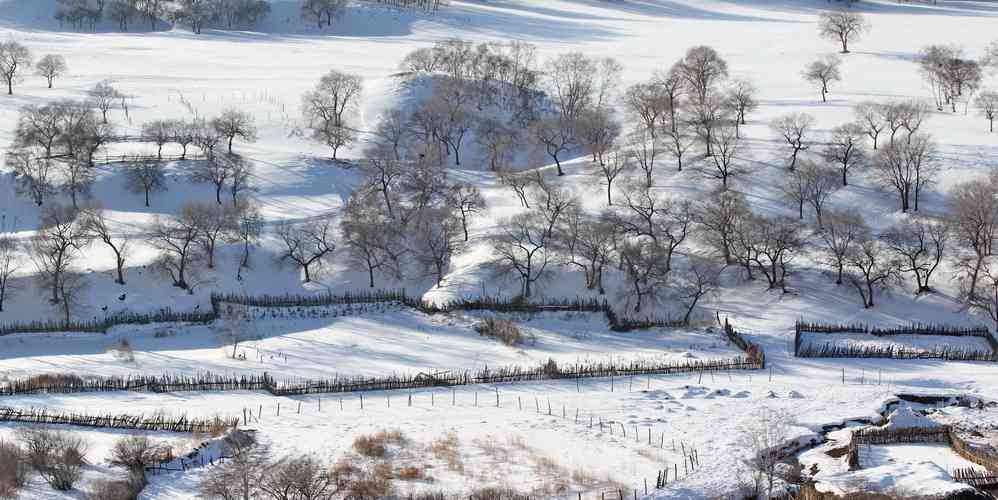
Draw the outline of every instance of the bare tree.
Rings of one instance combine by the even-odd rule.
[[[172,278],[173,286],[186,290],[190,289],[191,283],[192,266],[200,256],[198,241],[201,232],[200,221],[196,208],[192,205],[184,205],[175,216],[167,218],[157,217],[150,231],[152,245],[160,251],[160,255],[155,264]]]
[[[857,210],[846,210],[844,211],[836,211],[826,214],[822,226],[817,232],[824,255],[824,259],[836,272],[836,285],[842,284],[845,268],[847,264],[847,258],[853,251],[853,247],[857,242],[870,240],[870,230]]]
[[[707,167],[703,168],[704,173],[710,177],[721,180],[723,189],[727,189],[729,178],[741,172],[741,170],[736,163],[736,155],[739,153],[741,142],[737,134],[732,126],[723,127],[714,134],[711,140],[712,148],[713,152],[711,158],[712,158],[713,168]]]
[[[253,165],[249,160],[244,157],[233,155],[226,158],[229,162],[229,191],[233,207],[239,205],[239,198],[246,192],[255,190],[250,182],[253,177]]]
[[[994,122],[997,117],[998,119],[998,92],[992,91],[984,91],[979,94],[975,100],[977,106],[981,115],[989,121],[989,131],[994,133]]]
[[[9,40],[4,42],[0,42],[0,77],[7,83],[8,89],[8,95],[13,95],[13,87],[14,83],[20,81],[20,75],[31,67],[32,63],[32,56],[30,50],[19,42],[13,40]]]
[[[238,137],[244,141],[249,142],[255,142],[257,137],[257,130],[252,116],[247,112],[234,109],[226,109],[217,117],[211,120],[211,125],[217,134],[227,140],[228,153],[232,154],[232,145],[234,138]]]
[[[111,450],[110,464],[126,468],[129,473],[129,485],[136,490],[141,490],[147,483],[146,468],[156,463],[168,451],[165,445],[159,445],[147,436],[143,435],[133,435],[116,440]]]
[[[63,181],[61,188],[63,192],[69,194],[74,207],[78,208],[78,197],[82,195],[88,195],[92,186],[96,179],[96,173],[87,160],[82,158],[71,158],[67,161],[58,163],[59,168]]]
[[[914,278],[916,287],[916,295],[933,290],[930,283],[932,275],[943,260],[949,240],[949,231],[947,226],[941,222],[922,217],[909,217],[883,232],[881,238],[889,249],[895,254],[899,272],[903,274],[909,274]]]
[[[684,80],[681,74],[681,63],[677,62],[667,71],[657,71],[653,77],[652,81],[662,89],[662,94],[666,101],[665,105],[668,113],[668,117],[666,121],[666,125],[671,132],[675,132],[679,124],[677,114],[682,105],[681,99],[685,96],[687,91]]]
[[[788,265],[799,252],[803,245],[802,229],[799,222],[790,217],[766,217],[756,215],[754,221],[758,232],[753,240],[756,246],[752,251],[754,255],[753,260],[757,268],[767,279],[770,289],[780,288],[782,292],[787,293],[786,278],[788,274]]]
[[[870,102],[864,102],[857,105],[854,109],[854,113],[857,119],[857,123],[862,126],[865,132],[871,139],[873,143],[873,150],[878,150],[878,139],[880,134],[887,126],[883,120],[882,105]]]
[[[961,251],[956,261],[957,273],[961,282],[962,294],[971,301],[976,298],[980,275],[988,257],[992,255],[993,247],[998,228],[998,181],[993,173],[990,179],[984,180],[971,180],[957,185],[951,192],[949,198],[949,214],[952,234]]]
[[[840,187],[838,177],[838,173],[831,167],[823,166],[816,164],[812,164],[802,169],[807,179],[808,188],[805,200],[814,209],[817,223],[819,227],[823,224],[822,212],[826,202]]]
[[[167,186],[163,163],[156,160],[144,158],[136,158],[130,163],[126,165],[125,173],[126,179],[126,186],[128,190],[134,193],[140,193],[144,195],[144,207],[150,207],[150,197],[151,193],[166,191]]]
[[[744,459],[746,464],[760,479],[757,483],[767,483],[767,488],[765,495],[772,499],[774,486],[778,478],[779,467],[783,459],[782,449],[790,439],[790,431],[791,417],[784,411],[761,407],[755,413],[747,422],[738,428],[738,444],[744,454],[749,456]]]
[[[67,65],[64,58],[60,55],[47,54],[40,59],[35,66],[36,74],[45,78],[49,89],[53,88],[53,82],[55,78],[63,76],[67,71]]]
[[[571,150],[575,143],[575,127],[573,123],[564,117],[559,116],[555,117],[543,118],[532,123],[528,133],[542,146],[547,154],[556,164],[559,176],[564,175],[560,161],[561,155]]]
[[[633,303],[632,312],[640,313],[648,301],[656,301],[664,290],[670,271],[664,263],[664,249],[656,241],[644,238],[626,240],[619,243],[617,252],[623,273],[630,285],[622,291],[628,307]]]
[[[739,219],[750,213],[750,209],[744,194],[732,190],[714,189],[694,208],[695,221],[706,231],[702,231],[702,238],[722,256],[725,264],[733,264],[732,243]]]
[[[819,32],[822,38],[838,41],[841,45],[842,49],[841,53],[849,53],[849,42],[857,40],[865,33],[869,30],[869,25],[865,18],[860,14],[856,12],[842,11],[823,12],[819,18]]]
[[[547,86],[549,95],[562,118],[570,123],[574,122],[580,115],[583,110],[591,108],[593,103],[593,95],[596,89],[595,75],[597,74],[597,62],[580,52],[572,52],[559,55],[546,63]]]
[[[237,275],[237,281],[242,279],[242,270],[250,266],[251,249],[259,240],[263,232],[264,219],[255,206],[251,204],[248,200],[243,199],[238,201],[235,206],[235,226],[230,238],[234,241],[242,245],[243,249],[238,268]]]
[[[788,163],[788,169],[792,171],[796,168],[797,161],[800,153],[807,150],[810,146],[806,142],[806,138],[814,125],[814,117],[805,113],[792,113],[775,119],[771,124],[773,131],[783,138],[792,151]]]
[[[69,491],[82,478],[88,445],[86,441],[78,435],[63,431],[55,431],[42,427],[23,427],[17,431],[17,436],[23,447],[31,465],[53,489],[60,491]]]
[[[550,230],[535,213],[527,212],[502,220],[499,225],[501,229],[499,233],[492,237],[495,258],[494,264],[497,275],[506,275],[513,274],[519,278],[521,286],[521,297],[530,298],[534,290],[534,284],[545,276],[552,256],[549,247]]]
[[[659,126],[666,121],[670,110],[670,100],[664,87],[653,81],[648,83],[639,83],[628,87],[623,96],[623,102],[629,114],[637,118],[639,125],[634,128],[641,130],[653,141],[657,139]]]
[[[665,147],[672,156],[676,159],[678,171],[682,171],[683,165],[683,159],[687,151],[694,145],[695,137],[689,130],[685,124],[679,125],[672,121],[670,126],[665,133]],[[735,133],[735,139],[739,139],[739,133],[736,128]]]
[[[464,241],[461,237],[462,231],[462,221],[456,214],[444,208],[428,208],[420,211],[415,220],[415,254],[417,262],[426,274],[434,277],[438,288],[442,285],[445,275],[449,268],[452,259],[464,246]]]
[[[321,263],[322,259],[335,250],[336,246],[333,241],[333,229],[330,218],[324,217],[313,221],[295,224],[285,221],[280,222],[275,232],[285,247],[281,256],[281,260],[290,260],[303,270],[306,283],[311,282],[311,269]]]
[[[32,243],[32,257],[37,264],[39,284],[51,290],[50,303],[59,304],[64,300],[62,292],[66,289],[67,277],[79,253],[90,241],[86,225],[74,207],[61,205],[53,205],[46,208],[42,215],[41,226]]]
[[[302,111],[309,124],[313,140],[328,145],[333,151],[333,159],[336,159],[337,151],[352,142],[357,134],[348,125],[348,114],[355,110],[360,99],[362,88],[362,77],[333,70],[322,77],[314,89],[305,93],[302,99]]]
[[[162,147],[173,140],[174,122],[170,120],[155,120],[150,122],[144,123],[141,130],[141,134],[143,138],[157,144],[157,158],[162,160]]]
[[[579,144],[591,153],[593,162],[601,163],[605,161],[604,156],[614,145],[621,132],[621,127],[609,108],[591,108],[582,111],[575,122],[575,135]]]
[[[736,132],[738,135],[740,125],[746,125],[746,115],[756,109],[759,104],[757,98],[757,91],[754,85],[750,82],[746,80],[734,80],[727,91],[725,102],[730,109],[735,118],[734,121]]]
[[[114,233],[105,211],[97,202],[83,211],[82,215],[84,224],[89,232],[89,238],[98,239],[106,245],[115,254],[116,276],[115,283],[125,285],[124,268],[130,251],[130,247],[128,238]]]
[[[652,239],[656,244],[655,252],[661,257],[665,273],[672,270],[672,260],[678,249],[694,231],[694,213],[692,203],[685,201],[677,201],[655,195],[650,189],[641,185],[632,185],[625,189],[625,211],[615,217],[615,223],[620,231],[638,238]]]
[[[215,189],[216,201],[218,205],[222,205],[221,194],[226,182],[230,180],[233,172],[233,165],[241,160],[233,155],[224,155],[218,156],[210,155],[206,160],[194,162],[191,168],[191,179],[195,182],[212,184]]]
[[[717,293],[720,287],[720,278],[721,268],[708,260],[693,258],[688,268],[679,272],[674,287],[674,294],[684,305],[686,309],[683,318],[683,323],[688,325],[694,311],[701,300]]]
[[[653,176],[656,162],[658,158],[664,150],[663,141],[659,138],[657,133],[653,133],[642,126],[638,126],[637,130],[633,131],[629,138],[628,143],[631,156],[639,168],[643,171],[645,179],[645,184],[650,187],[654,184]]]
[[[880,150],[874,160],[874,173],[882,185],[897,192],[899,197],[901,211],[906,212],[911,208],[918,212],[920,194],[924,187],[933,182],[937,171],[937,166],[932,157],[935,153],[935,145],[931,138],[923,133],[913,137],[909,137],[907,141],[894,143]]]
[[[862,145],[862,137],[867,134],[859,123],[849,123],[839,126],[832,130],[832,137],[821,153],[823,158],[832,165],[836,165],[841,174],[841,186],[848,186],[848,173],[864,163],[867,156]]]
[[[225,240],[235,231],[237,222],[237,214],[235,208],[206,204],[194,203],[189,206],[196,223],[200,230],[196,240],[201,249],[201,255],[207,258],[206,266],[210,269],[215,268],[215,257],[217,244]]]
[[[475,187],[469,184],[453,184],[448,191],[447,202],[455,212],[459,214],[465,242],[469,241],[468,224],[470,217],[480,212],[485,206],[485,202],[479,190]]]
[[[620,149],[612,149],[605,154],[604,160],[598,163],[600,170],[606,182],[607,205],[612,207],[612,183],[623,172],[631,167],[631,156],[626,152]]]
[[[478,124],[476,141],[479,148],[484,153],[491,170],[495,171],[508,163],[517,140],[516,131],[495,118],[484,118]]]
[[[224,439],[221,453],[229,458],[223,464],[210,468],[201,480],[198,493],[204,498],[217,498],[225,500],[247,500],[259,498],[264,477],[272,468],[269,448],[261,443],[257,443],[253,435],[237,430]]]
[[[4,235],[0,235],[0,312],[4,312],[4,305],[6,300],[13,295],[15,288],[14,277],[21,269],[20,257],[21,259],[22,246],[19,240],[11,236]]]
[[[190,130],[192,141],[202,152],[208,161],[213,161],[215,158],[215,149],[223,138],[203,119],[196,119],[190,126]]]
[[[366,152],[367,161],[362,163],[360,169],[367,187],[371,191],[379,194],[389,217],[395,218],[400,188],[405,176],[404,162],[396,158],[389,148],[377,146]]]
[[[41,106],[35,105],[27,105],[21,108],[15,132],[14,145],[20,148],[40,148],[45,158],[52,157],[57,146],[64,133],[62,125],[62,118],[65,108],[66,102],[57,102]]]
[[[500,171],[498,174],[500,184],[508,187],[514,191],[521,204],[525,208],[530,208],[529,200],[527,196],[528,188],[534,184],[535,178],[529,175],[508,171]]]
[[[830,56],[811,62],[805,68],[803,72],[803,76],[806,81],[819,86],[822,102],[827,102],[827,95],[830,83],[841,81],[841,70],[840,72],[841,60],[836,56]]]
[[[329,470],[313,456],[299,456],[297,457],[287,457],[269,466],[260,484],[260,489],[274,500],[331,500],[348,487],[342,479],[338,478],[336,473]]]
[[[688,49],[683,58],[679,62],[677,68],[679,74],[683,79],[690,94],[694,99],[696,103],[704,103],[711,92],[719,82],[728,76],[728,69],[726,61],[710,46],[695,46]]]
[[[381,273],[400,278],[402,274],[400,258],[408,249],[404,246],[403,235],[404,228],[383,211],[367,196],[357,192],[348,199],[340,225],[343,241],[348,251],[349,259],[367,270],[370,288],[375,288],[375,272]],[[445,261],[449,262],[449,254]]]
[[[896,279],[896,270],[898,266],[891,259],[888,250],[881,240],[866,232],[861,232],[845,257],[846,267],[849,271],[846,275],[847,280],[852,284],[859,294],[863,302],[864,308],[874,308],[875,290],[888,286],[892,280]]]
[[[980,270],[980,277],[973,292],[968,294],[968,303],[971,308],[987,315],[989,319],[995,323],[996,330],[998,330],[998,267],[993,260],[988,260]]]
[[[407,132],[407,124],[400,110],[392,109],[380,117],[373,133],[380,144],[389,146],[396,160],[402,160],[402,155],[401,148],[405,140]]]
[[[114,87],[112,81],[105,80],[98,83],[91,89],[87,91],[90,104],[99,110],[102,115],[102,123],[107,124],[108,120],[107,114],[116,101],[122,98],[123,94]]]
[[[606,294],[603,282],[604,269],[614,254],[618,234],[615,227],[612,215],[607,212],[602,212],[596,217],[590,216],[583,210],[576,206],[570,209],[561,220],[555,234],[554,246],[568,264],[575,266],[583,271],[587,290],[598,290],[601,295]]]
[[[182,120],[170,120],[171,128],[171,139],[182,148],[181,159],[186,159],[187,150],[190,145],[196,143],[196,137],[199,128],[196,123]]]
[[[34,155],[31,150],[15,150],[8,152],[6,158],[7,166],[13,171],[16,183],[16,189],[19,194],[26,195],[38,206],[42,206],[45,200],[56,192],[53,184],[54,170],[52,160]]]

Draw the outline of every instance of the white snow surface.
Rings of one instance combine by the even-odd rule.
[[[761,106],[742,129],[747,139],[739,160],[752,171],[732,181],[759,212],[795,214],[776,188],[786,150],[766,124],[787,112],[805,111],[816,116],[818,139],[851,118],[851,106],[861,101],[930,97],[913,60],[922,43],[956,44],[976,58],[994,37],[998,13],[992,3],[954,0],[927,5],[868,0],[851,7],[867,15],[873,28],[843,59],[843,78],[825,104],[799,74],[806,63],[836,51],[835,44],[817,38],[816,16],[830,5],[824,0],[628,0],[616,3],[591,0],[455,0],[435,15],[390,12],[354,3],[334,29],[318,31],[298,21],[292,2],[274,1],[275,13],[256,31],[207,31],[199,37],[181,30],[79,33],[61,29],[51,17],[53,0],[0,0],[0,39],[18,39],[36,52],[65,55],[72,71],[49,91],[40,78],[28,76],[11,97],[0,96],[0,166],[21,106],[83,96],[86,89],[107,77],[131,97],[128,114],[110,113],[122,132],[133,133],[149,119],[211,116],[233,105],[253,114],[260,129],[258,142],[235,145],[254,165],[255,199],[268,220],[297,220],[337,213],[358,181],[356,172],[331,163],[326,149],[290,134],[299,124],[299,96],[331,68],[364,76],[364,99],[355,126],[368,130],[382,112],[419,99],[425,82],[406,84],[394,73],[406,52],[454,35],[476,41],[524,40],[537,45],[541,59],[570,50],[617,58],[625,65],[622,88],[669,67],[691,45],[711,44],[728,60],[733,76],[755,82]],[[934,275],[935,293],[917,295],[906,286],[878,294],[876,307],[864,310],[852,288],[834,285],[812,254],[793,260],[789,295],[740,279],[736,268],[725,271],[723,292],[703,303],[703,316],[723,315],[767,350],[767,371],[620,379],[567,381],[415,391],[379,393],[360,394],[279,398],[263,393],[120,393],[4,397],[0,406],[43,407],[94,413],[184,413],[191,416],[256,414],[249,424],[277,454],[315,453],[331,461],[348,455],[355,436],[399,428],[414,444],[395,451],[400,461],[425,456],[435,482],[399,482],[401,492],[506,484],[538,491],[579,469],[595,479],[573,478],[561,494],[592,493],[617,486],[640,489],[665,467],[677,467],[682,478],[648,495],[653,498],[702,498],[732,491],[745,476],[738,431],[760,406],[790,413],[795,437],[815,440],[823,424],[875,418],[896,393],[971,394],[986,399],[998,398],[998,365],[978,362],[800,359],[792,357],[794,319],[888,326],[913,322],[977,325],[987,322],[961,307],[950,261]],[[244,362],[230,359],[213,326],[156,325],[115,329],[107,334],[16,335],[0,338],[0,378],[54,372],[89,374],[260,372],[308,377],[539,363],[550,357],[564,362],[660,356],[709,359],[737,353],[705,331],[608,333],[601,319],[544,317],[524,322],[538,342],[516,350],[477,336],[469,318],[442,319],[394,309],[371,315],[256,321],[260,339],[243,344]],[[132,246],[125,286],[112,283],[113,256],[100,244],[87,247],[81,266],[89,284],[77,316],[98,319],[106,312],[206,309],[210,290],[270,294],[350,291],[367,288],[367,276],[337,253],[308,286],[291,267],[276,263],[277,241],[265,237],[242,281],[234,277],[239,248],[223,246],[218,265],[192,293],[174,288],[148,265],[156,258],[142,226],[190,201],[211,199],[210,188],[189,183],[179,161],[171,166],[168,192],[154,196],[151,209],[123,189],[124,177],[112,167],[102,169],[93,191]],[[394,281],[380,276],[378,287],[401,288],[432,301],[516,292],[517,283],[493,278],[484,263],[492,256],[486,240],[501,217],[520,211],[518,203],[470,152],[466,164],[448,173],[480,187],[490,207],[472,223],[472,246],[456,259],[442,288],[427,280]],[[924,213],[941,214],[953,185],[989,175],[998,157],[998,138],[971,109],[970,114],[933,113],[924,126],[940,146],[941,176],[922,200]],[[822,481],[839,492],[860,482],[919,492],[947,492],[961,488],[939,464],[906,461],[845,474],[829,469]],[[893,195],[880,189],[866,168],[829,200],[829,208],[860,207],[874,228],[883,228],[902,218]],[[1,228],[27,238],[37,226],[38,209],[15,192],[9,175],[0,176]],[[58,312],[24,274],[0,318],[0,322],[57,318]],[[566,175],[552,181],[571,189],[593,210],[603,209],[605,185],[583,156],[565,162]],[[695,200],[717,184],[691,168],[677,173],[667,161],[656,173],[656,190]],[[154,477],[143,498],[196,498],[200,470]],[[94,444],[85,482],[124,471],[106,467],[105,451],[121,433],[75,429]],[[539,287],[540,299],[576,297],[584,287],[577,271],[561,267]],[[466,472],[456,471],[421,450],[452,431],[457,437]],[[35,478],[22,498],[74,498],[52,491]],[[997,421],[992,410],[952,411],[952,420]],[[683,448],[699,451],[703,467],[683,475]],[[107,351],[128,338],[136,360],[130,363]],[[620,306],[620,277],[610,275],[607,298]],[[152,144],[110,147],[108,155],[152,150]],[[363,143],[341,153],[356,159]],[[989,73],[984,86],[994,88],[998,83]],[[675,313],[667,303],[655,312]]]

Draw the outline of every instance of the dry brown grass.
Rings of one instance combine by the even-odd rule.
[[[520,344],[523,340],[523,335],[517,326],[511,320],[492,318],[487,318],[482,322],[475,325],[475,330],[482,336],[493,338],[499,340],[508,346],[514,346]]]
[[[420,481],[431,482],[435,480],[427,473],[428,466],[424,464],[421,466],[405,466],[398,470],[396,474],[397,479],[405,481]]]
[[[430,451],[435,458],[446,462],[448,469],[449,470],[463,474],[465,470],[459,449],[460,442],[456,434],[452,432],[431,442],[429,447]]]
[[[374,458],[384,458],[387,454],[389,445],[393,445],[403,447],[406,443],[406,439],[400,430],[393,430],[389,431],[383,430],[371,435],[362,435],[355,438],[352,445],[354,451],[363,456]]]

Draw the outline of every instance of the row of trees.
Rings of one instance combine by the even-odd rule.
[[[150,28],[155,29],[157,22],[163,19],[169,19],[178,24],[187,26],[198,34],[204,25],[213,25],[223,28],[250,27],[255,25],[269,14],[271,10],[270,3],[265,0],[59,0],[55,15],[56,19],[77,29],[89,28],[93,30],[102,19],[114,21],[122,31],[127,31],[131,23],[143,20],[150,24]]]

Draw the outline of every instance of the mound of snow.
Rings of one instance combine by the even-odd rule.
[[[861,491],[869,493],[885,493],[899,491],[917,491],[923,495],[947,495],[972,488],[971,486],[957,482],[942,468],[932,462],[918,462],[887,465],[826,477],[815,485],[819,491],[842,495]]]
[[[885,427],[891,429],[918,428],[926,428],[937,427],[940,425],[924,415],[915,411],[909,405],[902,405],[889,414],[888,418],[888,422]]]

